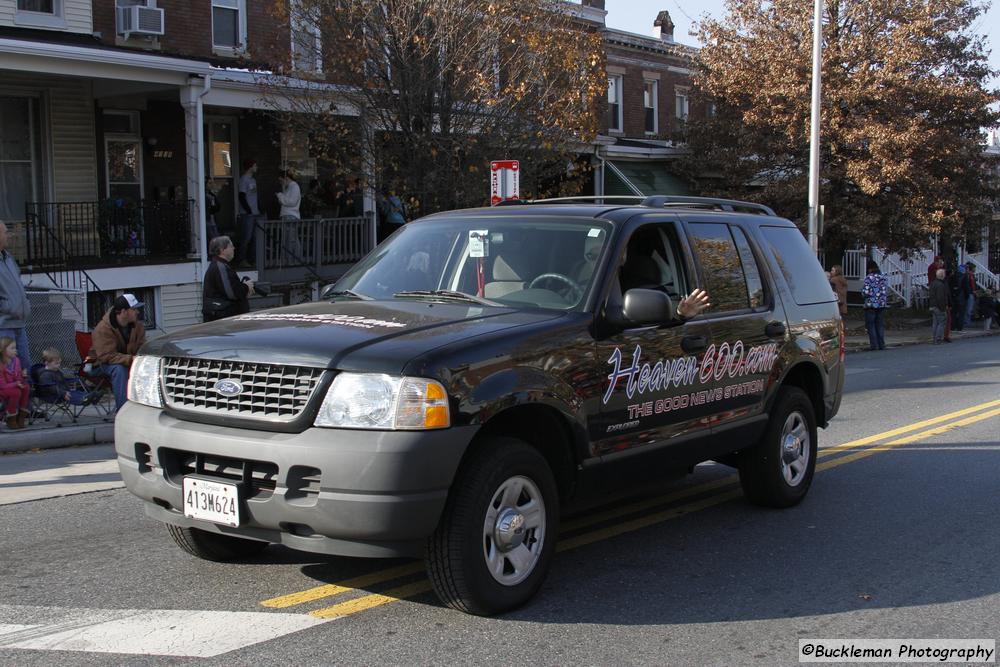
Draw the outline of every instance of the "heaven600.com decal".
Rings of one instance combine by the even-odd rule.
[[[615,348],[608,360],[613,369],[608,376],[609,383],[602,401],[607,405],[621,380],[625,380],[624,391],[629,400],[641,398],[647,394],[654,395],[672,388],[689,388],[693,391],[628,405],[629,427],[637,425],[636,418],[683,409],[693,405],[701,405],[714,401],[764,392],[765,382],[761,379],[730,383],[725,386],[703,389],[697,387],[713,381],[719,382],[726,378],[734,379],[769,372],[778,357],[778,343],[769,343],[746,348],[743,341],[739,340],[732,344],[725,342],[718,346],[711,344],[700,359],[694,355],[682,356],[671,359],[643,360],[642,348],[638,344],[633,351],[630,364],[623,367],[623,356],[620,348]],[[617,431],[625,425],[619,424]]]

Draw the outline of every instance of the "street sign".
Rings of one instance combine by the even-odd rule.
[[[519,162],[515,160],[491,161],[491,206],[503,201],[519,199]]]

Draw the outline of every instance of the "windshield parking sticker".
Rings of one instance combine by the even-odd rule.
[[[338,314],[304,314],[282,313],[253,313],[238,316],[232,319],[240,321],[281,321],[326,324],[331,324],[364,329],[387,328],[405,328],[408,324],[363,317],[359,316]]]
[[[632,354],[631,363],[623,368],[623,357],[620,348],[615,348],[608,360],[613,369],[608,376],[609,383],[603,397],[603,403],[607,404],[621,380],[625,380],[624,389],[626,397],[631,400],[641,398],[644,394],[664,391],[671,388],[685,388],[692,387],[692,391],[673,396],[627,405],[629,420],[677,410],[764,391],[766,382],[761,379],[730,383],[724,386],[697,390],[698,385],[729,378],[733,380],[770,371],[778,357],[778,343],[768,343],[747,348],[740,339],[731,345],[728,341],[717,346],[713,344],[708,347],[701,359],[694,355],[643,362],[641,346],[637,345]]]

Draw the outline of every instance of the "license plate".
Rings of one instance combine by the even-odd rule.
[[[235,527],[240,524],[240,505],[239,488],[236,483],[229,483],[196,477],[186,476],[183,480],[184,515],[187,517]]]

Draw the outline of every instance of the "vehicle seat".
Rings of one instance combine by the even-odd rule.
[[[621,269],[621,286],[623,294],[630,289],[637,288],[655,289],[661,287],[662,276],[659,267],[654,259],[645,255],[638,255],[628,259]]]
[[[604,240],[603,231],[599,237],[587,237],[584,244],[584,258],[575,264],[569,276],[582,286],[587,284],[590,280],[596,267]]]
[[[525,283],[522,277],[503,256],[497,255],[494,260],[492,270],[492,280],[484,285],[484,298],[500,298],[514,292],[524,289]]]

